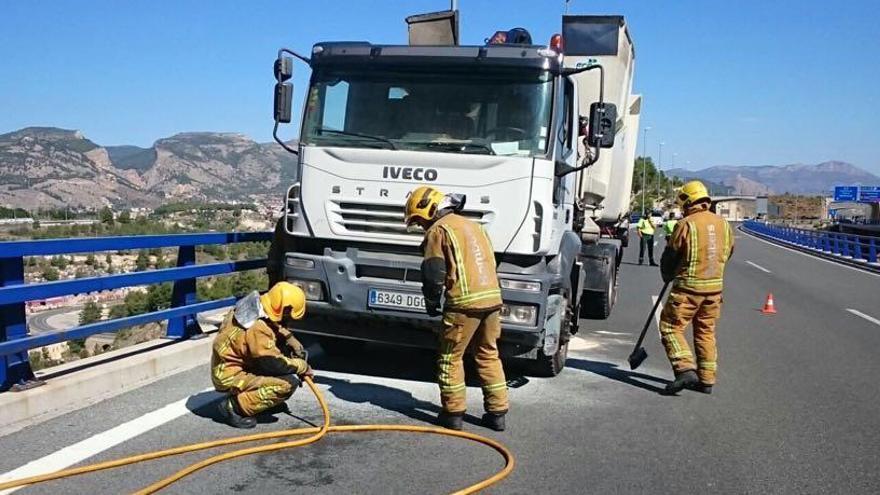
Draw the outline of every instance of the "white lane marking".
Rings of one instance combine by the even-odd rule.
[[[189,413],[190,409],[186,406],[191,397],[187,397],[146,414],[38,459],[30,462],[18,468],[0,475],[0,482],[4,482],[47,473],[67,468],[133,438]],[[193,405],[197,407],[216,399],[216,397],[207,397]],[[0,495],[10,494],[22,487],[0,491]],[[199,393],[214,390],[210,388]]]
[[[766,273],[772,273],[771,271],[749,260],[745,260],[746,263]]]
[[[854,309],[846,308],[846,311],[851,313],[877,325],[880,325],[880,320],[871,316]]]
[[[782,249],[805,256],[811,259],[828,263],[832,265],[876,277],[880,277],[880,274],[861,269],[855,267],[825,259],[821,257],[808,254],[804,252],[781,245],[770,242],[745,231],[741,231],[749,237],[774,247]]]

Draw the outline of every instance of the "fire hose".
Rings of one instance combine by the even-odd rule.
[[[306,435],[308,437],[276,443],[244,448],[216,455],[190,465],[136,492],[140,495],[152,494],[203,468],[228,460],[258,453],[265,453],[304,446],[319,441],[328,433],[383,431],[430,434],[455,437],[480,443],[492,448],[504,458],[505,466],[493,475],[479,482],[455,491],[452,495],[462,495],[476,493],[506,478],[514,469],[515,459],[511,451],[500,442],[477,434],[434,427],[393,424],[334,426],[330,424],[330,413],[324,397],[310,377],[305,377],[305,381],[314,395],[322,411],[324,421],[320,427],[307,427],[240,436],[186,445],[53,472],[0,483],[0,490],[46,482],[176,455],[236,444]]]

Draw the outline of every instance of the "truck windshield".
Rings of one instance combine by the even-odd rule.
[[[552,76],[546,72],[482,72],[476,69],[466,73],[441,72],[351,71],[326,70],[315,73],[306,104],[302,139],[305,145],[360,147],[517,156],[543,156],[546,151],[552,99]]]

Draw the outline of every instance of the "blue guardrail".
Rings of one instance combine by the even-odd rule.
[[[114,332],[124,328],[156,321],[168,321],[166,336],[173,339],[185,339],[200,333],[194,316],[198,313],[227,306],[235,302],[235,297],[198,303],[196,297],[196,278],[224,274],[266,267],[266,259],[225,262],[197,265],[195,253],[198,245],[270,241],[272,232],[254,232],[250,233],[209,233],[60,239],[29,241],[0,242],[0,392],[15,386],[23,386],[36,381],[28,360],[28,350],[73,339],[80,339],[99,333]],[[173,282],[171,308],[138,315],[99,322],[58,331],[29,335],[26,321],[25,306],[27,301],[67,295],[89,293],[124,287]],[[177,267],[138,272],[32,284],[24,284],[24,257],[153,248],[178,247]]]
[[[802,229],[754,221],[745,221],[742,226],[747,231],[789,244],[841,258],[843,260],[872,264],[876,269],[878,261],[878,247],[880,247],[880,240],[874,237],[832,232]]]

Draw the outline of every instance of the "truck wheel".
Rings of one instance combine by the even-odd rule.
[[[565,308],[565,314],[563,318],[562,327],[560,331],[560,343],[556,352],[552,355],[548,356],[544,354],[543,350],[538,349],[538,357],[534,360],[529,362],[527,373],[534,376],[543,377],[553,377],[558,375],[565,367],[568,353],[569,341],[572,333],[573,321],[576,317],[574,312],[569,304],[569,299],[567,296],[563,302]]]
[[[586,291],[582,294],[580,316],[584,318],[599,319],[607,319],[610,315],[617,296],[616,284],[617,278],[617,267],[613,265],[611,276],[608,278],[605,290],[601,292]]]
[[[528,369],[528,374],[540,377],[552,377],[556,376],[564,369],[568,351],[568,341],[560,345],[556,353],[550,356],[545,355],[542,350],[539,350],[537,359],[529,362]]]
[[[361,352],[366,344],[365,341],[352,339],[328,337],[321,336],[318,340],[323,350],[327,355],[338,356],[349,356],[357,354]]]

